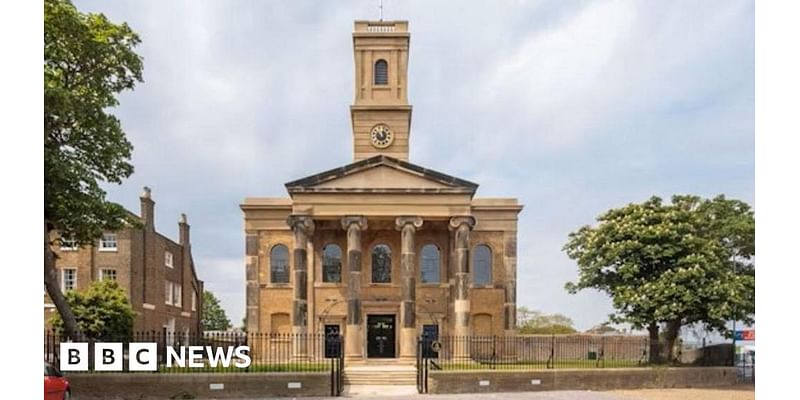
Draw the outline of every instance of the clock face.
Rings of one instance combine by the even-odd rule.
[[[378,124],[372,128],[371,133],[371,142],[374,147],[383,149],[391,145],[393,141],[394,137],[393,133],[389,127],[385,124]]]

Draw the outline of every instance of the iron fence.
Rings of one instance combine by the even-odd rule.
[[[260,372],[334,372],[340,376],[342,367],[343,342],[341,335],[307,334],[273,333],[220,332],[203,333],[154,331],[147,332],[135,332],[127,337],[99,340],[89,340],[89,371],[94,372],[94,343],[103,342],[112,342],[123,343],[123,371],[111,371],[102,373],[130,372],[128,366],[128,344],[134,342],[157,343],[158,373],[183,373],[202,372],[225,373]],[[58,333],[51,331],[44,331],[44,360],[59,366],[59,345],[67,340]],[[250,366],[241,369],[235,365],[238,359],[233,351],[238,346],[249,346],[249,351],[245,352],[251,359]],[[194,358],[194,367],[189,362],[189,346],[200,346],[199,357]],[[220,361],[219,352],[225,357],[232,352],[230,364],[226,367]],[[184,357],[183,366],[179,364],[175,355]]]
[[[649,344],[647,336],[550,335],[521,335],[517,336],[445,336],[437,339],[419,338],[420,358],[429,359],[429,368],[434,369],[451,370],[496,369],[500,370],[517,369],[617,368],[646,366],[648,362]]]

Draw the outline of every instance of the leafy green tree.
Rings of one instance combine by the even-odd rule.
[[[44,0],[44,154],[45,164],[44,187],[44,284],[63,321],[65,334],[76,341],[79,337],[77,321],[59,288],[55,266],[55,255],[50,247],[59,241],[55,232],[82,245],[91,244],[105,230],[115,230],[127,223],[137,224],[136,220],[119,205],[107,201],[100,186],[102,182],[119,183],[134,171],[129,161],[133,147],[127,140],[118,119],[108,111],[118,104],[115,95],[142,81],[142,59],[132,50],[141,40],[126,24],[113,24],[103,14],[81,13],[67,0]]]
[[[573,328],[573,322],[570,318],[558,313],[554,314],[546,314],[536,310],[531,310],[524,306],[517,308],[518,322],[518,332],[522,334],[569,334],[578,332]]]
[[[614,327],[608,322],[604,322],[593,327],[587,330],[585,333],[602,335],[603,334],[622,334],[623,332],[619,329]]]
[[[673,347],[681,326],[700,322],[708,328],[729,334],[725,323],[732,319],[752,323],[755,310],[755,227],[754,214],[747,203],[720,196],[710,199],[684,195],[673,196],[671,204],[664,204],[660,198],[654,197],[644,202],[610,210],[598,217],[598,226],[585,226],[570,234],[564,249],[570,258],[576,260],[579,268],[578,281],[565,284],[571,294],[587,287],[603,291],[611,297],[615,311],[609,318],[615,323],[629,323],[636,329],[647,328],[651,339],[651,362],[662,362],[658,331],[664,326],[663,350],[668,361],[673,359]]]
[[[123,289],[116,281],[108,280],[94,281],[86,291],[81,292],[73,290],[68,292],[65,297],[75,316],[80,330],[87,338],[104,341],[122,341],[131,339],[135,313]],[[59,332],[63,331],[64,325],[62,318],[57,315],[53,317],[52,324],[55,330]]]
[[[226,330],[232,327],[232,325],[224,310],[221,306],[219,301],[213,293],[205,289],[203,296],[202,329],[206,331]]]

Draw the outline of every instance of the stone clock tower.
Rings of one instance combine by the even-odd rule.
[[[405,161],[409,160],[409,142],[412,107],[408,104],[407,85],[408,50],[410,37],[407,21],[355,21],[353,39],[355,66],[355,96],[354,103],[351,107],[351,120],[353,133],[354,161],[358,161],[378,155],[384,155]]]

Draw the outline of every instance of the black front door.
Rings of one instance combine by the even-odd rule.
[[[395,358],[395,315],[368,315],[367,322],[367,354],[368,358]]]

